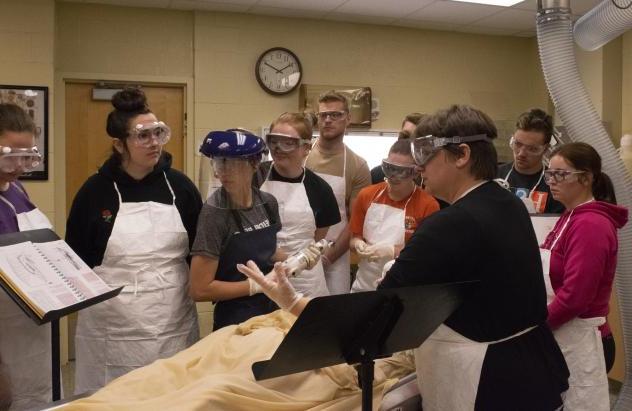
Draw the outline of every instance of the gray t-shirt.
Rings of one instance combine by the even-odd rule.
[[[232,236],[240,232],[241,228],[236,222],[228,202],[225,190],[220,188],[212,194],[203,206],[198,219],[197,231],[190,255],[201,255],[216,259],[220,257]],[[262,192],[257,189],[253,188],[253,207],[245,209],[237,209],[244,232],[262,229],[280,221],[277,199],[267,192]],[[264,204],[266,204],[271,213],[269,217]]]

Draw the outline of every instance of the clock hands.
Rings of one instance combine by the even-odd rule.
[[[272,68],[278,73],[282,73],[282,71],[266,62],[264,62],[264,64],[271,68]]]
[[[281,69],[280,70],[279,72],[281,72],[290,67],[294,64],[292,63],[288,64],[288,65]]]

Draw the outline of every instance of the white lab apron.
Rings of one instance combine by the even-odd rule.
[[[510,340],[533,330],[536,327],[530,327],[504,339],[488,342],[478,342],[468,339],[445,325],[441,324],[420,347],[414,350],[418,384],[421,396],[424,411],[470,411],[474,409],[482,367],[488,347],[494,344]]]
[[[52,402],[51,361],[51,338],[50,323],[39,326],[33,322],[3,290],[0,294],[0,361],[9,378],[13,399],[11,410],[38,408]],[[35,208],[30,211],[18,214],[13,204],[8,201],[5,197],[0,195],[0,200],[5,202],[16,214],[19,231],[52,228],[50,221],[39,209]],[[19,190],[23,191],[20,187],[16,185]]]
[[[380,244],[385,244],[395,246],[404,244],[405,240],[405,226],[406,208],[409,202],[417,190],[417,186],[415,185],[411,194],[405,204],[403,210],[386,204],[379,204],[374,202],[382,195],[388,195],[385,188],[376,194],[367,211],[364,220],[362,236],[369,245]],[[362,258],[359,262],[355,280],[352,287],[351,292],[369,291],[375,290],[377,280],[381,277],[384,266],[388,260],[375,261],[371,262],[367,258]]]
[[[605,323],[605,317],[583,318],[576,317],[552,332],[565,358],[570,373],[569,382],[569,388],[564,397],[564,411],[606,411],[610,409],[609,400],[609,392],[601,334],[598,327]],[[554,300],[555,295],[551,284],[550,275],[551,252],[567,226],[572,216],[573,209],[549,249],[540,248],[540,252],[547,296],[547,305]]]
[[[277,245],[285,252],[293,254],[308,246],[314,239],[316,224],[314,214],[308,199],[304,184],[305,170],[303,172],[303,180],[299,183],[293,183],[278,181],[269,181],[269,175],[274,165],[271,164],[267,177],[260,189],[271,194],[277,199],[282,228],[277,234]],[[315,297],[329,295],[322,264],[320,260],[312,270],[304,270],[298,275],[289,279],[291,283],[297,291],[309,297]]]
[[[336,198],[341,218],[340,222],[330,227],[326,236],[327,240],[335,242],[348,223],[346,209],[346,178],[345,180],[346,168],[347,149],[345,145],[343,157],[343,173],[342,177],[316,172],[316,174],[325,180],[331,187]],[[350,254],[348,248],[347,251],[325,269],[326,284],[331,295],[349,293],[350,289]]]
[[[189,271],[186,259],[189,251],[188,236],[175,203],[175,195],[165,175],[165,180],[173,198],[173,204],[164,204],[151,201],[145,202],[123,202],[116,183],[114,185],[119,197],[119,208],[101,265],[93,269],[111,287],[125,286],[118,296],[79,312],[76,336],[76,393],[99,389],[112,380],[134,369],[147,365],[158,359],[169,357],[188,347],[198,340],[199,335],[195,305],[188,295]]]

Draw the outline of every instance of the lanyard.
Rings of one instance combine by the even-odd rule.
[[[534,186],[530,189],[529,193],[529,197],[530,199],[533,194],[533,193],[537,187],[541,182],[543,180],[545,167],[543,167],[539,178]],[[505,181],[509,182],[508,181],[508,180],[514,169],[513,165],[510,170],[505,177]]]

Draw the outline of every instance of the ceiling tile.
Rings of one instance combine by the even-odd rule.
[[[323,17],[326,13],[326,11],[320,10],[302,10],[290,8],[268,7],[256,5],[248,9],[249,13],[255,14],[276,16],[283,17],[308,18],[313,18],[318,19]]]
[[[309,0],[258,0],[257,6],[273,7],[290,9],[313,10],[317,10],[329,12],[334,10],[347,1],[345,0],[321,0],[317,1]]]
[[[121,6],[137,7],[154,8],[165,8],[169,6],[170,0],[87,0],[86,3],[94,3],[110,5]]]
[[[475,21],[502,11],[503,7],[467,3],[451,1],[437,1],[406,17],[408,19],[443,22],[447,22],[457,24],[469,24]]]
[[[489,17],[483,18],[473,23],[474,26],[497,29],[503,29],[515,32],[530,30],[534,30],[536,26],[536,13],[532,11],[513,9],[507,9]]]
[[[458,26],[450,23],[442,22],[416,20],[402,19],[393,23],[393,25],[398,26],[413,28],[433,30],[437,30],[452,31]]]
[[[496,28],[488,27],[466,26],[461,26],[456,29],[456,31],[466,33],[475,34],[494,35],[498,35],[509,36],[515,34],[518,30]]]
[[[215,2],[195,0],[172,0],[170,6],[172,9],[187,10],[219,11],[232,12],[246,12],[251,6],[251,4],[239,4],[220,2]]]
[[[373,0],[348,0],[336,10],[336,12],[353,14],[357,15],[393,17],[401,18],[410,14],[433,2],[435,0],[399,0],[395,1]]]
[[[344,21],[357,23],[386,25],[390,24],[396,20],[395,18],[391,17],[370,16],[345,13],[333,12],[326,15],[324,19],[328,20],[339,21]]]

